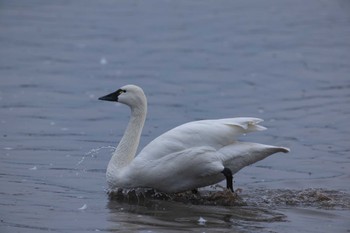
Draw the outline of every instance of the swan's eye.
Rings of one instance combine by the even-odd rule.
[[[118,96],[119,95],[126,92],[126,90],[120,89],[117,91]]]

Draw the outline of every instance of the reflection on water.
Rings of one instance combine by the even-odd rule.
[[[186,230],[201,229],[233,229],[241,230],[245,229],[247,231],[254,229],[261,229],[260,222],[267,222],[284,221],[285,216],[277,211],[272,211],[256,207],[243,206],[239,207],[218,206],[208,205],[194,205],[178,202],[153,199],[143,203],[122,203],[114,200],[109,201],[108,207],[113,215],[111,215],[111,221],[116,222],[122,225],[127,225],[127,228],[131,227],[139,230],[143,229],[152,230],[164,230],[170,227],[174,230],[179,229]],[[128,217],[123,219],[120,218],[125,213],[131,213],[137,217],[133,218]]]
[[[197,195],[190,192],[168,195],[170,194],[160,193],[150,189],[137,189],[135,190],[119,190],[113,193],[109,193],[110,200],[107,205],[112,214],[110,221],[118,223],[119,229],[148,230],[163,230],[170,227],[190,230],[203,228],[208,229],[226,228],[243,232],[258,231],[265,232],[263,223],[272,223],[288,221],[288,217],[280,209],[286,208],[291,206],[299,208],[299,212],[306,215],[312,214],[328,218],[330,213],[323,211],[326,209],[350,210],[350,195],[339,191],[318,189],[294,190],[255,190],[238,196],[229,192],[201,190]],[[229,204],[225,199],[233,197],[238,200]],[[214,200],[209,197],[219,193]],[[130,218],[128,213],[132,213],[135,218]]]

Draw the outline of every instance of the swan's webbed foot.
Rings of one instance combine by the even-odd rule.
[[[223,173],[226,179],[227,189],[228,189],[232,192],[234,192],[233,189],[233,176],[232,171],[228,168],[225,167],[223,171],[220,173]]]
[[[192,194],[198,194],[198,189],[193,189],[191,190]]]

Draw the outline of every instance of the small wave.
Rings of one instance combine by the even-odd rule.
[[[298,207],[310,207],[326,209],[350,209],[350,194],[343,192],[335,190],[330,190],[319,188],[309,188],[307,189],[298,190],[282,189],[265,190],[259,189],[254,191],[248,194],[245,199],[247,203],[260,206],[277,207],[297,206]]]
[[[164,200],[176,202],[181,202],[186,204],[203,205],[228,206],[255,206],[273,208],[291,206],[320,208],[327,209],[334,209],[338,208],[343,209],[350,209],[350,194],[343,192],[334,190],[318,189],[311,188],[300,190],[278,189],[266,190],[260,189],[243,192],[241,189],[236,189],[234,193],[228,190],[223,188],[219,191],[215,190],[204,190],[196,193],[192,191],[174,194],[170,194],[159,192],[153,189],[146,189],[139,188],[135,189],[120,189],[108,191],[109,199],[135,204],[142,204],[154,200]]]
[[[219,191],[207,191],[207,190],[199,192],[191,191],[173,194],[169,194],[165,193],[152,189],[137,188],[135,189],[120,189],[112,190],[107,192],[109,196],[110,200],[114,200],[126,202],[135,204],[143,204],[149,201],[156,200],[163,200],[193,204],[196,205],[208,205],[231,206],[242,206],[247,204],[240,197],[237,191],[232,193],[232,192],[226,189],[223,189]]]

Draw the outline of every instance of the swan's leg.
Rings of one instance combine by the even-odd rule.
[[[226,179],[227,187],[227,189],[231,190],[233,193],[233,178],[232,171],[228,168],[225,167],[223,171],[220,173],[223,173]]]
[[[192,190],[192,194],[198,194],[198,189],[192,189],[191,192]]]

